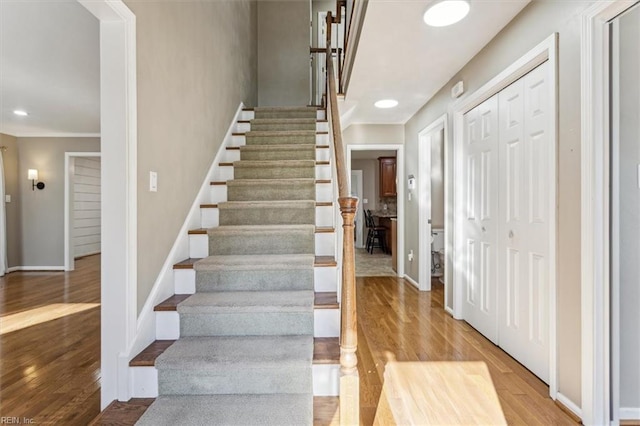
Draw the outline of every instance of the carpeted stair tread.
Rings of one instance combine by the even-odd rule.
[[[287,231],[296,232],[300,232],[312,230],[312,232],[315,232],[316,226],[310,224],[308,225],[303,224],[299,225],[238,225],[222,226],[207,229],[208,235],[222,235],[229,234],[252,233],[258,234],[260,233],[289,232]]]
[[[281,168],[308,167],[315,167],[317,161],[313,160],[284,160],[280,161],[272,160],[242,160],[233,162],[234,168],[257,168],[259,169],[267,167],[272,168]]]
[[[236,179],[227,181],[226,185],[229,187],[240,186],[269,185],[274,186],[280,185],[281,186],[289,186],[312,185],[315,187],[316,182],[316,178],[282,178],[278,179],[271,179],[267,180],[263,179]]]
[[[290,313],[299,312],[306,313],[313,309],[315,296],[312,290],[306,291],[252,291],[196,293],[178,305],[177,309],[180,314],[197,314],[208,313],[217,314],[240,313]]]
[[[252,137],[279,137],[302,136],[311,136],[315,137],[316,133],[316,129],[312,130],[288,130],[266,131],[250,131],[245,133],[245,136]]]
[[[229,365],[241,365],[249,367],[261,366],[267,368],[309,367],[313,359],[313,348],[314,340],[312,335],[302,335],[298,336],[227,336],[205,337],[189,337],[181,338],[168,348],[157,359],[155,365],[157,369],[214,369]]]
[[[313,421],[313,398],[303,394],[276,394],[246,395],[215,395],[159,396],[136,424],[140,426],[208,426],[214,424],[218,426],[251,426],[255,425],[268,426],[286,426],[311,425]]]
[[[317,118],[255,118],[249,121],[252,124],[312,124],[315,126],[317,122]]]
[[[315,152],[316,146],[315,144],[301,144],[297,145],[287,144],[271,144],[259,145],[245,145],[240,147],[240,152],[269,151],[289,151],[312,150]]]
[[[316,130],[316,120],[313,118],[261,118],[250,120],[250,127],[252,131],[266,131],[289,130]]]
[[[211,271],[268,270],[286,269],[291,270],[313,268],[316,257],[312,254],[262,255],[228,255],[210,256],[199,261],[194,264],[195,271]]]
[[[278,208],[299,209],[315,208],[316,204],[315,200],[278,200],[274,201],[232,201],[219,203],[217,208],[221,210],[232,209],[274,209]]]

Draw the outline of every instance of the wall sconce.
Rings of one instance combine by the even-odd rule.
[[[32,182],[32,190],[35,190],[36,187],[40,190],[44,189],[45,185],[44,182],[36,182],[38,179],[38,170],[36,169],[28,169],[28,179],[33,181]]]

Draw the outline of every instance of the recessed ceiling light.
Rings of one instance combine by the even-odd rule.
[[[12,112],[16,115],[21,116],[28,116],[28,113],[26,111],[20,110],[15,110]]]
[[[391,99],[384,99],[386,100],[381,100],[377,101],[374,105],[379,108],[392,108],[398,105],[398,101]]]
[[[432,5],[425,13],[423,19],[426,24],[435,27],[444,27],[458,22],[464,18],[468,13],[470,9],[469,1],[464,0],[445,0]]]

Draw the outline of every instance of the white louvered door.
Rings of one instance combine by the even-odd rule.
[[[549,324],[550,236],[548,195],[551,187],[549,145],[552,141],[550,134],[552,109],[549,64],[544,63],[482,104],[465,115],[465,131],[463,152],[465,209],[463,234],[459,254],[464,260],[463,267],[466,287],[464,291],[463,315],[466,321],[545,381],[549,381]]]

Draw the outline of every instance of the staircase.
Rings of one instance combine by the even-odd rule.
[[[314,108],[257,108],[247,114],[253,118],[239,122],[234,138],[241,142],[225,149],[238,161],[220,163],[221,175],[231,179],[212,182],[212,192],[227,193],[224,201],[201,206],[203,228],[190,231],[190,258],[175,266],[176,271],[188,271],[194,279],[176,277],[176,295],[157,306],[157,341],[136,359],[130,365],[154,368],[133,378],[157,373],[157,399],[139,420],[138,425],[297,425],[312,424],[314,395],[332,394],[331,385],[337,383],[339,314],[335,286],[320,269],[335,268],[335,244],[332,197],[318,201],[319,185],[331,183],[328,146],[318,144],[318,111]],[[163,340],[177,338],[175,342]]]

